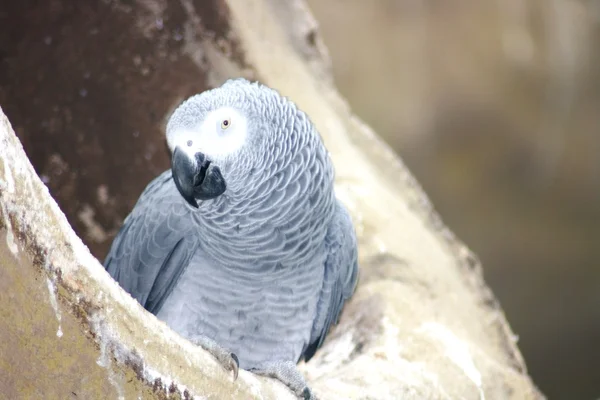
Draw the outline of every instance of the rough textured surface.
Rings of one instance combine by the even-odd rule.
[[[18,22],[2,33],[4,56],[0,96],[33,162],[76,229],[98,256],[102,256],[114,230],[148,180],[167,164],[161,130],[166,115],[182,97],[236,75],[257,78],[288,95],[309,114],[321,132],[337,168],[337,191],[352,213],[358,228],[362,273],[359,288],[322,350],[303,369],[313,388],[324,398],[538,399],[543,397],[531,382],[513,336],[498,305],[484,283],[477,258],[444,227],[410,173],[369,128],[354,117],[331,83],[326,52],[303,1],[196,1],[101,2],[92,10],[57,1],[27,6],[10,5],[23,25],[54,18],[61,23],[60,35],[47,41],[41,33],[56,27],[33,29],[28,40],[17,40]],[[0,340],[0,361],[9,364],[0,380],[0,392],[23,396],[53,393],[58,397],[147,398],[198,396],[213,398],[292,398],[280,383],[243,373],[236,383],[204,352],[194,348],[149,314],[112,282],[76,235],[32,169],[3,115],[0,124],[0,250],[2,293],[0,300],[3,321],[15,321],[6,332],[20,339]],[[104,53],[90,52],[85,33],[107,31]],[[82,62],[98,70],[98,76],[81,72],[81,79],[107,75],[79,91],[76,70]],[[39,68],[37,82],[27,80],[26,67]],[[42,54],[34,32],[44,46],[64,46]],[[129,75],[127,60],[139,68]],[[164,27],[176,19],[180,29]],[[158,55],[145,65],[146,54]],[[96,87],[99,97],[94,100],[91,88]]]

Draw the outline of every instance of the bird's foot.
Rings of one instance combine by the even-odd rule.
[[[249,370],[256,374],[276,378],[288,386],[300,399],[307,400],[318,400],[309,387],[308,387],[304,378],[298,369],[295,363],[288,361],[278,361],[264,365],[260,368],[254,368]]]
[[[213,340],[204,336],[200,336],[192,339],[191,338],[191,342],[201,347],[213,355],[222,366],[228,371],[232,371],[234,380],[236,380],[238,376],[239,370],[239,361],[237,356],[233,353],[225,349],[218,344]]]

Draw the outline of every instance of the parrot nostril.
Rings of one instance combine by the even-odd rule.
[[[187,146],[190,147],[193,145],[193,141],[192,140],[188,140],[187,142]]]

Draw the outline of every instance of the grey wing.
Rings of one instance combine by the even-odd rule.
[[[114,240],[104,263],[105,268],[112,277],[143,306],[149,311],[156,314],[169,294],[187,265],[197,246],[197,235],[193,230],[194,226],[191,215],[176,188],[169,169],[153,180],[145,189],[131,213],[125,220],[123,225]]]
[[[330,224],[325,240],[325,244],[328,250],[328,254],[325,265],[323,286],[318,303],[316,317],[312,329],[310,342],[303,353],[304,360],[308,361],[322,344],[331,325],[337,323],[344,303],[350,298],[355,289],[358,278],[358,263],[356,238],[354,228],[350,217],[347,211],[338,201],[336,207],[335,215]]]

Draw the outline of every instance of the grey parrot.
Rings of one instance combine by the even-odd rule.
[[[265,85],[239,78],[187,99],[174,112],[167,123],[166,138],[172,157],[171,167],[148,184],[115,238],[104,264],[109,274],[146,309],[181,335],[207,350],[236,377],[239,368],[280,379],[301,398],[315,398],[295,364],[303,359],[308,361],[322,344],[330,326],[336,323],[344,304],[354,292],[358,275],[357,248],[355,232],[350,216],[334,194],[334,170],[328,153],[318,133],[308,117],[289,100]]]

